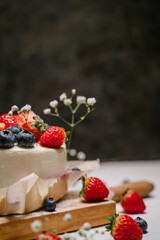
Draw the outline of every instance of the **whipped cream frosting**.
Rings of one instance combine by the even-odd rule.
[[[57,149],[43,147],[37,143],[33,148],[23,148],[16,145],[9,149],[0,149],[0,188],[4,188],[9,186],[20,180],[22,178],[30,174],[34,173],[42,179],[46,179],[58,177],[65,173],[67,166],[66,148],[64,143],[61,148]]]

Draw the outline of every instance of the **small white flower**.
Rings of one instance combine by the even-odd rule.
[[[69,154],[69,155],[73,157],[76,156],[77,153],[76,149],[70,149]]]
[[[65,214],[65,215],[63,219],[65,222],[70,222],[72,219],[72,215],[69,213]]]
[[[31,109],[31,105],[27,104],[26,105],[22,107],[20,111],[23,112],[29,112]]]
[[[50,102],[50,106],[53,108],[56,108],[58,105],[58,101],[56,100],[54,100]]]
[[[72,95],[75,95],[76,93],[76,89],[72,89]]]
[[[17,105],[13,105],[11,108],[12,112],[18,111],[19,109]]]
[[[71,240],[71,238],[70,234],[66,233],[63,235],[63,240]]]
[[[93,106],[96,102],[96,101],[95,97],[91,97],[93,98],[88,98],[87,100],[87,104],[91,106]]]
[[[45,115],[49,115],[51,113],[51,109],[49,108],[47,108],[43,110],[43,112]]]
[[[66,93],[62,93],[59,98],[61,100],[59,101],[63,101],[68,98],[67,97]]]
[[[82,96],[77,96],[76,100],[78,104],[86,104],[86,97]]]
[[[37,237],[41,240],[45,240],[49,238],[45,238],[47,237],[43,234],[41,234]]]
[[[86,158],[86,154],[83,152],[81,151],[77,153],[77,158],[80,160],[85,160]]]
[[[13,114],[14,113],[10,110],[8,113],[9,116],[12,116]]]
[[[83,224],[82,229],[83,229],[87,231],[91,229],[91,224],[88,222],[87,222]]]
[[[39,232],[42,227],[42,222],[38,220],[36,220],[31,223],[31,227],[32,231],[37,232]]]
[[[72,104],[72,100],[70,99],[66,99],[65,98],[64,103],[66,106],[70,106]]]

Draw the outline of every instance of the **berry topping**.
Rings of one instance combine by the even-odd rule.
[[[5,123],[6,128],[8,128],[10,126],[14,126],[15,124],[15,123],[12,116],[10,116],[7,112],[6,114],[2,114],[0,117],[0,123]]]
[[[110,221],[110,225],[109,225],[106,227],[107,231],[111,231],[111,234],[114,240],[142,240],[143,234],[141,229],[138,224],[134,221],[134,219],[127,215],[117,215],[116,213],[115,217],[111,216],[110,216],[106,218]]]
[[[0,132],[0,148],[9,148],[13,146],[15,141],[15,136],[11,131],[7,130],[3,130],[1,131]]]
[[[18,133],[17,137],[17,141],[19,146],[28,148],[33,147],[35,142],[35,138],[34,134],[28,131],[24,130],[22,130],[22,131]]]
[[[5,123],[0,123],[0,131],[6,129]]]
[[[39,140],[41,145],[47,147],[56,148],[56,149],[60,148],[63,143],[64,143],[66,136],[64,129],[61,128],[56,126],[51,126],[53,127],[48,128],[41,136]]]
[[[141,196],[136,192],[132,190],[127,190],[123,195],[121,199],[120,203],[126,213],[143,213],[146,208],[146,207]]]
[[[17,139],[17,134],[22,131],[22,128],[18,126],[11,126],[6,129],[9,130],[12,132],[13,132],[13,133]]]
[[[38,141],[40,137],[40,135],[37,128],[32,128],[33,123],[29,122],[30,123],[24,123],[22,126],[23,129],[29,131],[33,133],[36,139],[36,141]]]
[[[139,217],[138,216],[135,220],[142,230],[144,234],[145,232],[146,234],[148,226],[147,222],[143,219]]]
[[[38,238],[35,239],[38,240],[43,240],[41,239],[48,240],[61,240],[61,238],[56,235],[52,233],[42,233],[44,234],[40,234]]]
[[[54,199],[52,198],[47,198],[44,202],[44,209],[47,211],[51,212],[55,210],[56,208],[56,203]]]
[[[72,168],[72,171],[80,171],[80,169],[78,168]]]
[[[99,178],[93,177],[85,178],[83,175],[82,179],[83,187],[80,193],[87,201],[100,201],[108,197],[109,193],[109,191],[107,187],[105,185]]]

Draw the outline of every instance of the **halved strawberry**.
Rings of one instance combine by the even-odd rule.
[[[27,121],[28,122],[29,122],[33,124],[35,123],[34,117],[37,115],[32,111],[31,110],[28,112],[22,113],[21,112],[17,118],[18,124],[18,125],[22,127],[23,124],[26,123],[26,119]]]
[[[5,123],[0,123],[0,131],[6,129]]]

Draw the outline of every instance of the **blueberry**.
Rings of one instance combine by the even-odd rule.
[[[9,130],[14,133],[16,140],[17,138],[18,133],[22,131],[22,128],[18,126],[11,126],[6,129]]]
[[[33,147],[36,140],[34,134],[29,131],[23,130],[22,131],[18,133],[17,137],[17,141],[19,146],[29,148]]]
[[[144,234],[145,232],[146,234],[148,226],[147,222],[143,219],[139,217],[138,216],[135,220],[138,224],[142,230]]]
[[[3,148],[9,148],[13,146],[15,141],[15,135],[9,130],[3,130],[1,131],[0,132],[0,147]]]
[[[56,203],[54,199],[52,198],[47,198],[44,202],[44,209],[47,211],[51,212],[55,210],[56,208]]]
[[[80,171],[80,169],[75,167],[76,168],[72,168],[72,171]]]

